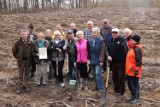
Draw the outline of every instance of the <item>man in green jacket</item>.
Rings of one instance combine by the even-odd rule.
[[[18,67],[19,78],[19,82],[18,87],[17,94],[21,94],[22,93],[22,89],[25,89],[27,92],[30,91],[29,84],[28,85],[30,73],[32,62],[32,49],[33,43],[29,40],[27,36],[28,36],[28,34],[27,30],[22,30],[21,32],[21,36],[19,40],[15,43],[12,49],[13,56],[16,58]]]

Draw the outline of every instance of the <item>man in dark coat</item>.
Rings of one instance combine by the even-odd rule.
[[[17,62],[19,74],[19,84],[17,92],[17,94],[20,94],[21,93],[23,88],[27,89],[26,90],[26,91],[30,91],[29,84],[28,85],[30,73],[32,61],[32,49],[33,43],[30,41],[29,40],[27,36],[28,36],[27,30],[22,30],[21,32],[21,36],[19,40],[15,43],[12,49],[13,56],[17,59]]]

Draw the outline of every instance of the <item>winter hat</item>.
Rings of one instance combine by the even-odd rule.
[[[68,30],[67,34],[73,34],[73,30]]]
[[[131,36],[130,40],[131,39],[138,43],[140,41],[141,37],[138,35],[135,35]]]

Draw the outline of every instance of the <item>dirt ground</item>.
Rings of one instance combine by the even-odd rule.
[[[139,8],[126,10],[124,9],[115,9],[97,8],[95,9],[86,9],[68,10],[49,12],[45,12],[30,14],[18,14],[4,15],[0,15],[0,78],[0,106],[3,107],[67,107],[66,103],[72,107],[86,107],[86,101],[88,101],[87,107],[100,107],[99,98],[100,98],[100,94],[91,90],[94,84],[93,80],[90,80],[89,85],[89,91],[77,91],[73,92],[72,98],[70,95],[70,91],[67,86],[62,89],[53,82],[51,83],[47,83],[47,86],[41,87],[36,87],[35,81],[30,81],[31,88],[32,88],[30,93],[24,92],[20,95],[16,94],[18,75],[16,61],[13,57],[11,51],[13,44],[19,37],[20,30],[27,27],[29,23],[33,23],[35,25],[36,31],[44,31],[48,28],[54,30],[56,24],[58,23],[62,24],[64,30],[67,30],[68,26],[71,22],[76,22],[78,30],[83,30],[86,26],[86,22],[91,19],[94,23],[94,26],[101,26],[101,20],[107,17],[110,21],[111,26],[116,27],[123,29],[127,27],[134,31],[132,33],[141,35],[142,39],[144,57],[143,58],[143,74],[140,79],[141,91],[140,105],[133,105],[126,102],[125,99],[120,101],[116,95],[109,93],[111,89],[111,85],[107,94],[108,100],[107,107],[159,107],[160,105],[160,66],[160,46],[160,8]],[[130,96],[126,85],[126,97]],[[63,104],[60,102],[66,102]]]

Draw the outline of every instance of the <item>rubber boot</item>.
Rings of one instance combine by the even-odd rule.
[[[79,86],[78,90],[82,90],[83,88],[84,83],[82,82],[84,82],[83,78],[80,78]]]

